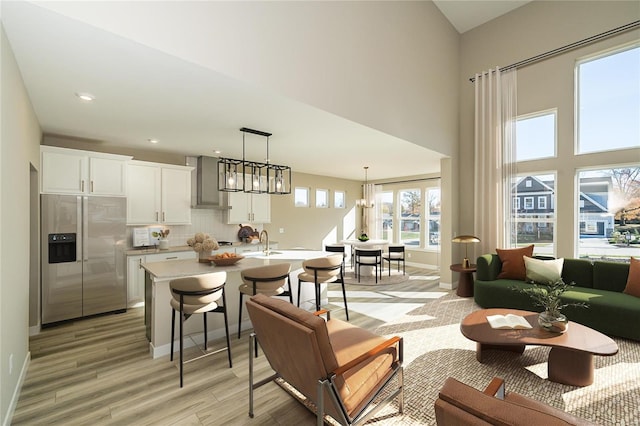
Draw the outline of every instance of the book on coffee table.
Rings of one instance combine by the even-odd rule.
[[[532,328],[528,321],[523,317],[518,315],[510,314],[505,315],[491,315],[486,317],[488,321],[492,328],[497,329],[528,329]]]

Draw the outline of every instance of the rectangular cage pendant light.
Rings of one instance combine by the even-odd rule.
[[[269,194],[276,194],[280,195],[285,194],[291,194],[291,168],[287,166],[269,164],[268,169]]]
[[[218,186],[219,191],[230,192],[235,192],[279,194],[291,194],[291,168],[286,166],[270,164],[269,159],[269,137],[273,134],[244,127],[239,130],[243,133],[243,153],[242,160],[227,158],[220,158],[218,162],[219,185]],[[266,137],[266,163],[245,160],[245,133],[255,134]]]
[[[244,174],[245,178],[244,187],[244,192],[251,193],[268,193],[268,177],[267,172],[268,168],[266,163],[244,161]]]
[[[229,158],[220,158],[218,162],[218,173],[219,177],[218,182],[218,187],[219,191],[228,192],[239,192],[244,190],[244,181],[242,178],[243,168],[242,170],[243,161]]]

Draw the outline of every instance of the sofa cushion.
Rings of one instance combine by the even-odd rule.
[[[588,304],[587,308],[572,306],[565,307],[562,311],[570,320],[580,323],[608,335],[617,336],[640,340],[640,329],[637,325],[640,311],[640,298],[633,297],[623,293],[597,289],[577,288],[564,292],[561,296],[561,300],[568,303],[583,302]]]
[[[530,245],[522,248],[512,249],[495,249],[502,263],[502,268],[500,273],[498,276],[499,279],[515,279],[524,281],[526,278],[526,271],[523,256],[532,257],[534,245]]]
[[[583,259],[573,259],[565,258],[563,266],[562,277],[564,282],[569,284],[574,283],[576,286],[589,288],[593,288],[593,265],[591,261]]]
[[[624,291],[624,293],[635,296],[636,297],[640,297],[640,260],[632,257],[630,263],[627,281]]]
[[[593,288],[623,293],[628,278],[629,270],[629,264],[616,262],[595,261],[593,264]]]
[[[527,256],[523,256],[526,270],[526,280],[529,282],[533,282],[541,284],[547,284],[554,283],[560,280],[564,261],[564,259],[562,258],[550,260],[543,260],[532,258]]]

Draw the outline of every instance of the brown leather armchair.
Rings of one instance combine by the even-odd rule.
[[[483,392],[460,382],[450,376],[445,382],[435,403],[436,424],[450,426],[461,425],[511,425],[516,426],[543,425],[547,426],[562,425],[593,425],[593,424],[556,408],[513,392],[506,393],[505,389],[504,380],[495,377]]]
[[[403,413],[403,340],[399,337],[385,338],[338,319],[330,319],[329,313],[323,310],[315,314],[298,308],[282,300],[256,295],[245,303],[254,328],[250,341],[250,389],[249,416],[253,417],[253,390],[275,379],[281,378],[303,395],[317,407],[317,425],[323,425],[324,414],[328,414],[341,424],[350,425],[366,421],[398,396],[399,413]],[[275,374],[254,384],[253,371],[253,353],[257,338]],[[370,403],[387,385],[395,387],[388,396],[371,408]],[[327,313],[327,320],[321,317],[318,313]]]

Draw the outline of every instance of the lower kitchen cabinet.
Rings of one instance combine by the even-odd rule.
[[[193,251],[185,251],[181,252],[174,252],[140,255],[136,255],[128,256],[127,261],[127,305],[129,308],[143,305],[145,300],[145,271],[139,266],[143,263],[147,263],[183,259],[195,259],[197,254]]]

